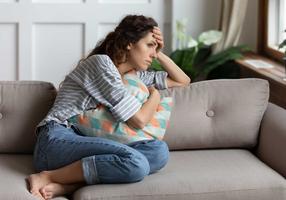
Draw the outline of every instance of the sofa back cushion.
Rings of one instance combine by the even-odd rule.
[[[50,83],[38,81],[0,81],[0,153],[30,153],[33,151],[35,140],[34,130],[38,123],[44,118],[54,101],[56,94],[56,90],[52,84]]]
[[[170,124],[164,139],[168,144],[170,149],[176,150],[183,149],[223,148],[250,148],[255,146],[257,142],[257,137],[261,120],[268,104],[269,92],[269,83],[265,80],[253,78],[249,79],[215,80],[192,83],[189,87],[172,88],[161,91],[162,96],[173,96],[173,107],[170,120]]]

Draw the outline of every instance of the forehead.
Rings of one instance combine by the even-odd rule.
[[[147,35],[146,35],[140,40],[149,41],[147,42],[154,41],[155,43],[155,38],[153,37],[153,33],[152,32],[148,32]]]

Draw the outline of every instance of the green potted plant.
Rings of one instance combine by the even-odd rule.
[[[281,42],[279,46],[279,49],[283,49],[284,53],[284,55],[283,59],[285,71],[285,75],[283,79],[284,80],[286,81],[286,39],[283,39],[285,40]],[[285,31],[286,33],[286,30]]]
[[[222,35],[221,31],[211,30],[207,31],[200,34],[197,40],[190,36],[186,35],[186,21],[177,21],[176,25],[177,39],[177,49],[171,53],[170,57],[185,73],[191,77],[193,81],[205,79],[210,72],[228,61],[243,57],[241,52],[249,49],[245,46],[232,47],[225,50],[216,54],[212,54],[212,45],[216,43],[221,39]],[[155,60],[152,64],[152,68],[156,70],[160,70],[162,69],[159,63]]]

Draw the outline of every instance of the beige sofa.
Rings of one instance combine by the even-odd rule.
[[[170,122],[165,138],[171,150],[169,162],[165,168],[158,173],[148,176],[141,182],[129,184],[112,184],[88,186],[81,188],[69,197],[60,197],[55,199],[105,199],[134,199],[139,200],[158,199],[179,200],[183,199],[192,200],[286,200],[286,111],[279,107],[268,102],[269,91],[268,82],[258,79],[241,79],[239,80],[218,80],[198,82],[184,88],[177,88],[161,91],[162,95],[170,95],[174,97],[174,105]],[[53,103],[56,91],[52,84],[34,81],[8,82],[0,81],[0,90],[0,196],[1,200],[35,199],[28,192],[25,177],[33,172],[32,155],[35,139],[33,132],[35,126],[45,115]]]

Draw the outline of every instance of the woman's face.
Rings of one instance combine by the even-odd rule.
[[[141,38],[138,42],[134,44],[130,44],[128,47],[129,51],[129,54],[127,62],[136,70],[147,70],[150,65],[151,65],[153,58],[157,57],[156,47],[157,49],[157,43],[154,37],[152,32],[149,32],[145,37]]]

